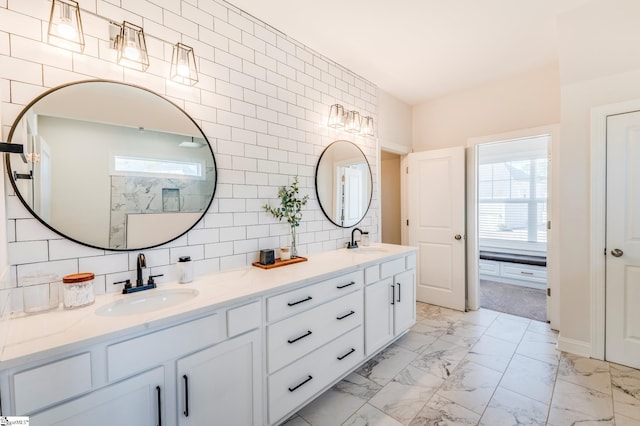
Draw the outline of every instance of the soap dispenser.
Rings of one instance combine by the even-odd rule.
[[[179,283],[183,284],[192,282],[194,274],[193,267],[190,256],[180,256],[177,265],[177,274]]]

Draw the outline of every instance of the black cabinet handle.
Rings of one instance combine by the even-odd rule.
[[[302,386],[310,381],[313,377],[311,375],[307,375],[309,376],[303,381],[294,387],[293,388],[289,387],[288,390],[291,392],[293,392]]]
[[[355,284],[355,281],[352,281],[346,284],[340,285],[339,285],[335,288],[339,289],[342,289],[350,286]]]
[[[351,348],[346,354],[337,357],[338,360],[342,360],[350,355],[355,352],[355,348]]]
[[[157,398],[158,418],[158,426],[162,426],[162,418],[161,399],[161,390],[160,386],[156,386]]]
[[[307,337],[312,334],[312,331],[308,330],[306,333],[294,339],[291,339],[287,340],[289,344],[295,343],[296,342],[306,337]]]
[[[392,291],[392,298],[391,305],[394,305],[395,303],[395,285],[391,285]]]
[[[187,375],[183,375],[185,390],[185,405],[184,416],[187,417],[189,416],[189,394],[188,377]]]
[[[397,283],[398,289],[398,297],[397,302],[401,302],[401,284],[399,283]]]
[[[289,307],[291,307],[299,304],[302,303],[312,300],[312,298],[313,297],[309,296],[306,298],[295,302],[291,302],[287,303]]]
[[[335,319],[340,320],[344,319],[346,318],[356,313],[354,312],[356,311],[351,310],[350,312],[342,316],[339,316]]]

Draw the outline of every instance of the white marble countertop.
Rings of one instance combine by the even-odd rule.
[[[376,244],[371,246],[352,250],[342,249],[314,254],[308,257],[308,261],[267,270],[255,267],[250,267],[196,277],[195,281],[188,284],[168,283],[159,285],[158,288],[192,288],[198,290],[198,296],[179,304],[144,314],[117,316],[101,316],[95,313],[97,309],[120,299],[135,296],[116,293],[97,296],[94,305],[72,310],[65,310],[61,306],[55,310],[35,315],[17,315],[8,319],[5,325],[6,336],[0,351],[0,361],[3,369],[55,355],[116,337],[182,321],[217,309],[242,303],[243,301],[286,290],[291,287],[359,268],[386,258],[394,258],[416,251],[416,247],[384,244]],[[155,291],[151,289],[138,294]]]

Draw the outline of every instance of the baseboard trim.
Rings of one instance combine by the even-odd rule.
[[[591,343],[575,339],[564,337],[561,334],[558,338],[557,349],[561,351],[566,352],[585,357],[590,358],[592,357],[592,350]]]

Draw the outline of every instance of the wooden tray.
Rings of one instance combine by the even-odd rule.
[[[283,261],[279,258],[275,259],[275,263],[268,265],[264,265],[258,262],[253,262],[252,265],[258,267],[262,269],[270,269],[288,265],[307,261],[308,259],[304,257],[298,256],[299,257],[292,258],[288,260]]]

